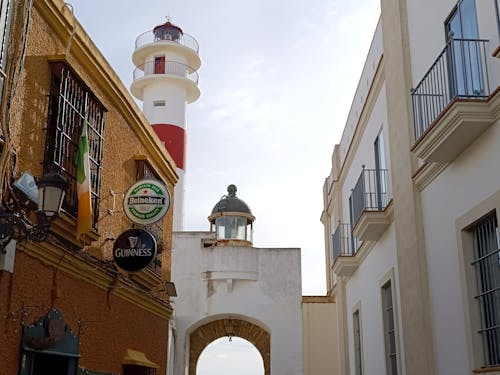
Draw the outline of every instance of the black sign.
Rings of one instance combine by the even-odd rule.
[[[147,267],[156,256],[157,250],[156,240],[154,236],[146,230],[140,229],[130,229],[123,232],[116,240],[113,247],[113,255],[115,263],[122,269],[129,272],[137,272],[142,270]]]

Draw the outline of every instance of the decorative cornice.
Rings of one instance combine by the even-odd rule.
[[[302,304],[306,304],[325,303],[334,303],[335,301],[332,295],[327,295],[325,296],[303,296],[302,299]]]
[[[354,256],[339,256],[332,267],[333,272],[340,277],[349,277],[353,275],[375,245],[377,241],[363,241],[359,248]]]
[[[377,241],[387,229],[394,218],[394,210],[393,199],[391,199],[384,210],[366,211],[363,212],[353,229],[352,232],[357,238],[363,241]]]
[[[418,191],[422,191],[443,171],[444,171],[449,164],[447,163],[441,163],[426,163],[421,166],[413,176],[413,180]]]
[[[150,293],[159,293],[163,290],[163,286],[161,278],[149,270],[145,270],[132,276],[128,276],[119,272],[110,265],[108,270],[104,265],[100,265],[97,259],[92,263],[92,257],[82,252],[71,252],[60,248],[48,242],[39,243],[25,242],[24,251],[29,256],[85,282],[106,291],[110,291],[116,296],[158,316],[164,319],[171,319],[173,309],[169,302],[147,294]]]
[[[372,112],[384,83],[384,56],[382,55],[379,61],[373,78],[363,107],[350,142],[340,169],[339,171],[337,180],[332,181],[332,185],[335,183],[343,184],[346,176],[343,171],[348,171],[354,157],[356,148],[358,147],[369,120]]]
[[[453,139],[454,135],[461,128],[472,128],[476,131],[471,130],[470,143],[478,136],[480,132],[495,122],[495,118],[486,99],[456,99],[449,104],[433,123],[424,133],[410,149],[420,158],[427,162],[448,161],[452,161],[456,156],[455,154],[461,152],[461,147],[454,151],[450,151],[445,155],[449,160],[440,159],[434,155],[445,143],[447,144]]]

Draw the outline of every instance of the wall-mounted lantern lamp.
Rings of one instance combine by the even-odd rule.
[[[28,198],[24,201],[15,194],[11,195],[11,201],[5,206],[0,206],[0,251],[4,252],[7,245],[12,239],[19,240],[26,239],[41,242],[47,238],[49,229],[52,223],[57,217],[62,205],[67,187],[67,181],[54,167],[36,181],[30,174],[26,173],[18,180],[14,183],[14,187],[21,191]],[[38,204],[37,210],[35,210],[32,202]]]
[[[226,335],[228,338],[230,342],[231,342],[234,335],[234,329],[235,327],[231,318],[230,318],[224,322],[225,332],[226,330]]]

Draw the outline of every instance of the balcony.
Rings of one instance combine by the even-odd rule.
[[[195,38],[187,34],[183,33],[180,35],[174,35],[170,33],[166,32],[160,33],[150,30],[145,32],[138,36],[135,42],[135,48],[137,49],[142,47],[148,44],[154,43],[158,43],[167,42],[176,43],[192,50],[197,53],[199,52],[199,47],[198,43]]]
[[[388,170],[384,169],[365,169],[364,166],[362,172],[352,192],[350,199],[351,216],[354,227],[352,232],[360,241],[377,241],[389,225],[392,219],[392,210],[388,208],[389,201],[388,184]]]
[[[135,66],[139,66],[152,56],[157,55],[167,55],[173,53],[182,55],[186,59],[186,63],[195,70],[199,69],[201,65],[201,61],[198,54],[199,50],[198,42],[190,35],[182,33],[173,33],[171,29],[160,28],[160,29],[146,31],[137,38],[135,44],[135,49],[132,56],[132,60]]]
[[[339,223],[332,237],[333,261],[333,269],[336,274],[340,276],[350,276],[354,273],[358,266],[358,262],[355,257],[358,246],[356,238],[352,235],[351,226],[350,224],[345,224]]]
[[[461,39],[451,39],[411,94],[412,96],[415,143],[412,150],[420,158],[426,162],[451,162],[495,121],[494,112],[489,104],[490,89],[488,69],[487,40]]]
[[[131,86],[131,91],[133,95],[142,100],[144,87],[153,81],[162,80],[174,80],[180,85],[186,88],[188,104],[194,101],[201,95],[198,86],[198,74],[196,70],[185,64],[174,61],[161,61],[149,61],[135,68],[133,75],[133,82]]]

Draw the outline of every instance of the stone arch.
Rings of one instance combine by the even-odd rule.
[[[250,321],[252,319],[246,319],[240,316],[236,317],[226,316],[228,317],[219,318],[200,325],[191,332],[189,336],[189,375],[196,375],[196,369],[198,360],[203,350],[212,342],[222,337],[228,336],[228,326],[233,336],[242,338],[248,341],[254,345],[262,356],[264,367],[264,375],[270,375],[270,335],[269,331],[261,326]]]

